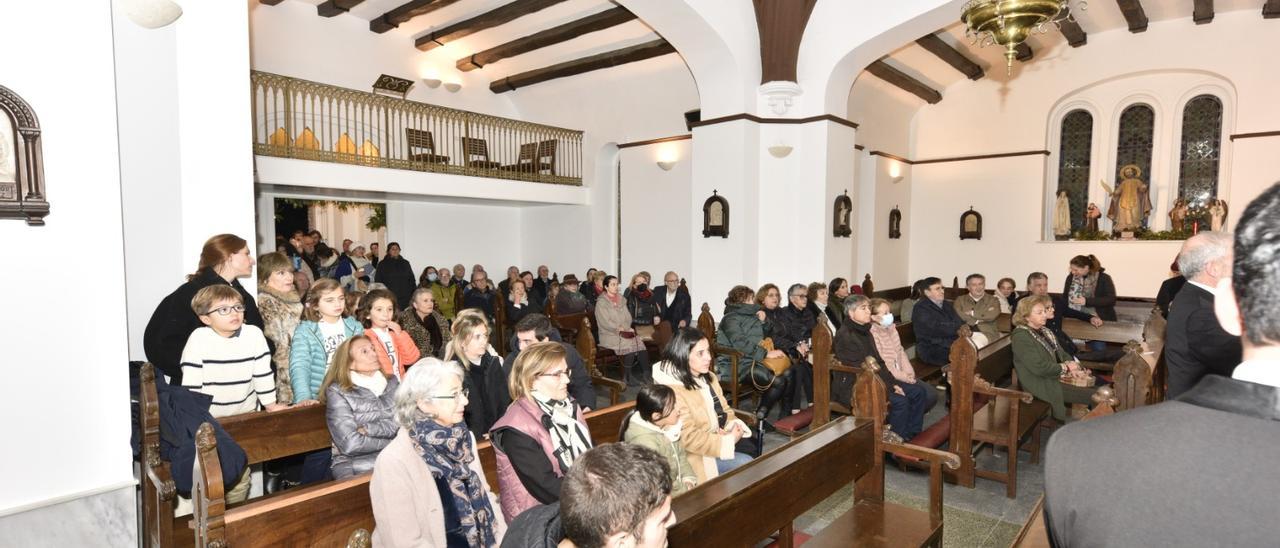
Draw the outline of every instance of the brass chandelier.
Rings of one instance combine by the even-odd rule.
[[[961,22],[966,26],[966,37],[980,47],[997,44],[1005,48],[1004,56],[1007,60],[1007,74],[1011,74],[1013,62],[1017,55],[1016,49],[1032,32],[1046,33],[1050,26],[1056,28],[1065,20],[1073,20],[1068,0],[969,0],[962,8]],[[1087,9],[1086,0],[1080,0],[1076,3],[1079,10]]]

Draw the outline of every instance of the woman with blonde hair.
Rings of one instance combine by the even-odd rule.
[[[1012,318],[1015,327],[1011,336],[1014,364],[1022,388],[1037,398],[1050,404],[1054,419],[1065,422],[1069,419],[1065,408],[1068,403],[1091,405],[1096,387],[1082,387],[1065,384],[1059,380],[1064,376],[1080,376],[1088,374],[1059,344],[1053,332],[1045,326],[1054,313],[1051,297],[1031,295],[1020,299]]]
[[[554,341],[533,343],[522,350],[516,360],[509,381],[509,389],[514,401],[492,430],[493,445],[497,459],[501,506],[508,523],[530,507],[558,501],[562,479],[575,460],[593,446],[581,409],[568,396],[569,373],[564,346]]]
[[[378,454],[397,434],[399,427],[393,419],[392,399],[400,382],[394,377],[387,377],[381,373],[378,357],[369,336],[361,334],[348,339],[337,348],[333,362],[321,385],[321,401],[326,407],[326,420],[333,444],[331,469],[334,479],[340,480],[372,471]]]
[[[501,358],[491,351],[489,344],[490,327],[484,313],[477,309],[465,309],[457,315],[452,327],[453,338],[446,353],[446,359],[459,361],[465,371],[464,386],[469,390],[471,403],[466,410],[466,423],[479,440],[487,438],[494,423],[502,417],[511,401]]]
[[[264,322],[263,333],[274,345],[272,361],[276,374],[277,403],[291,404],[294,399],[289,377],[289,362],[292,337],[300,321],[303,308],[300,295],[295,286],[293,263],[282,253],[274,252],[261,255],[258,259],[258,300],[260,313]]]

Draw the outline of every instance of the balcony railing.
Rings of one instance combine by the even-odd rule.
[[[582,132],[422,103],[253,70],[251,76],[254,152],[261,155],[390,168],[558,184],[581,185]]]

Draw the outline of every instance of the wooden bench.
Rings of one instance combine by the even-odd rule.
[[[369,489],[370,473],[340,481],[324,482],[254,500],[232,508],[226,507],[220,467],[211,425],[203,424],[197,436],[197,455],[193,501],[195,517],[195,545],[200,548],[212,546],[320,546],[349,545],[367,538],[374,525]],[[633,401],[590,413],[585,416],[594,445],[617,441],[622,422],[633,407]],[[496,455],[489,441],[477,443],[476,449],[491,490],[498,492]]]
[[[672,508],[678,520],[668,532],[668,541],[672,547],[715,546],[752,546],[778,532],[777,546],[790,547],[794,545],[794,520],[845,486],[855,484],[851,510],[835,518],[830,525],[805,542],[808,547],[839,546],[937,546],[941,544],[942,522],[940,513],[936,519],[927,513],[884,501],[882,462],[876,457],[881,453],[873,421],[846,417],[827,424],[745,465],[674,498]]]

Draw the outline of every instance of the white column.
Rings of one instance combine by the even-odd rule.
[[[687,278],[695,297],[694,314],[698,314],[702,302],[707,302],[716,318],[722,313],[724,297],[734,285],[745,284],[754,287],[760,282],[759,263],[763,260],[770,260],[760,242],[759,149],[759,125],[748,121],[741,120],[694,128],[692,163],[691,207],[694,220],[690,234],[691,268]],[[729,238],[703,238],[702,206],[715,191],[729,202]]]

